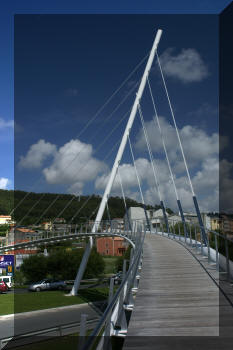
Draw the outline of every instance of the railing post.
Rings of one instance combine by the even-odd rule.
[[[106,320],[105,326],[104,337],[104,342],[103,349],[106,350],[111,350],[111,316],[112,316],[111,312],[110,312]],[[111,278],[110,281],[109,291],[108,302],[108,306],[111,302],[113,297],[114,283],[114,278]]]
[[[230,279],[230,275],[229,260],[229,252],[228,245],[228,241],[226,237],[224,237],[225,241],[225,246],[226,262],[226,269],[228,282]]]
[[[187,236],[186,232],[187,234],[187,232],[184,231],[185,244],[186,244]],[[188,225],[186,225],[186,228],[188,228]]]
[[[124,303],[124,287],[120,293],[119,300],[118,316],[117,319],[116,326],[121,328],[121,332],[126,332],[127,330],[127,325],[125,313],[123,305]],[[123,265],[123,269],[122,280],[124,280],[126,273],[126,268],[127,260],[124,259]]]
[[[84,347],[86,332],[86,324],[87,316],[89,315],[85,314],[81,314],[80,330],[79,334],[78,349],[82,349],[83,345]]]
[[[197,229],[195,224],[194,228],[195,236],[195,244],[196,252],[198,248],[197,243]]]
[[[216,258],[216,269],[218,272],[219,268],[219,264],[218,249],[218,243],[217,234],[215,234],[215,244]]]
[[[180,223],[178,221],[178,225],[179,237],[179,242],[181,239],[181,234],[180,227]]]
[[[201,255],[203,255],[203,245],[202,232],[200,231],[201,247]]]
[[[206,237],[207,246],[208,254],[208,263],[210,263],[210,259],[211,261],[210,256],[210,242],[209,235],[207,232]]]
[[[189,231],[190,241],[190,245],[192,248],[192,225],[190,225],[190,231],[189,229],[190,233]]]

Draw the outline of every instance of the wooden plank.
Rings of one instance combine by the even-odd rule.
[[[124,345],[124,349],[128,349],[127,344],[131,347],[127,339],[133,336],[219,336],[219,289],[201,266],[195,259],[183,246],[172,240],[158,235],[148,234],[145,239],[143,252],[144,257],[139,287],[129,325],[128,332]]]

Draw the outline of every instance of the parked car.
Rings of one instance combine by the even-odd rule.
[[[1,281],[5,282],[9,290],[10,289],[12,288],[12,277],[10,276],[0,276],[0,283]]]
[[[121,284],[123,275],[122,271],[118,272],[114,277],[113,275],[114,279],[114,284],[117,285]]]
[[[0,293],[6,293],[8,290],[8,288],[5,282],[4,281],[0,281]]]
[[[28,290],[31,291],[35,291],[39,292],[45,290],[65,290],[67,285],[66,284],[64,281],[54,280],[49,279],[45,279],[38,282],[32,283],[34,284],[29,285]]]

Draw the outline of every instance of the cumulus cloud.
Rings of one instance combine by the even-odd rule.
[[[126,189],[135,187],[138,184],[134,166],[131,164],[122,164],[119,168],[120,178],[119,177],[117,173],[113,186],[112,190],[116,192],[117,193],[121,190],[120,177],[124,188]],[[150,171],[150,164],[148,160],[144,158],[140,158],[135,161],[135,162],[138,173],[140,179],[144,179],[148,171]],[[97,177],[96,181],[95,182],[95,187],[98,189],[104,189],[106,186],[110,175],[109,173],[105,173],[101,176]]]
[[[45,160],[50,156],[54,156],[56,152],[56,147],[55,145],[48,142],[44,142],[46,141],[42,139],[35,144],[31,145],[26,155],[27,156],[22,156],[20,157],[19,166],[21,168],[26,168],[31,169],[40,168]]]
[[[14,121],[12,120],[6,120],[2,118],[0,118],[0,130],[2,129],[9,128],[13,128],[14,126]]]
[[[179,130],[189,168],[191,173],[192,180],[195,192],[198,198],[201,210],[206,211],[218,210],[219,186],[218,135],[215,133],[209,135],[204,131],[196,127],[187,125]],[[191,192],[179,146],[174,128],[161,116],[160,121],[163,132],[164,131],[168,154],[171,164],[179,197],[181,201],[185,211],[194,211],[194,206]],[[153,121],[146,123],[148,134],[155,159],[155,167],[159,183],[159,188],[166,205],[177,212],[177,206],[175,193],[168,166],[165,160],[163,148],[159,133]],[[147,158],[136,158],[136,164],[139,175],[144,191],[145,202],[153,205],[159,203],[159,198],[155,183],[152,167]],[[131,164],[121,164],[120,170],[123,186],[126,192],[134,194],[137,190],[137,181],[134,168]],[[136,147],[138,151],[147,151],[144,135],[141,129],[136,137]],[[106,173],[96,179],[95,185],[97,189],[104,189],[110,174]],[[118,195],[121,195],[120,183],[117,176],[113,188],[113,192]]]
[[[87,144],[82,142],[78,140],[71,140],[63,146],[59,148],[54,157],[52,164],[44,169],[43,168],[43,173],[47,182],[50,184],[64,184],[69,185],[69,193],[80,193],[85,183],[86,182],[93,181],[96,177],[96,176],[104,171],[106,171],[107,167],[105,163],[99,160],[93,156],[93,148],[91,144]]]
[[[179,131],[180,136],[187,160],[190,168],[201,165],[199,163],[207,158],[207,157],[218,156],[219,150],[219,138],[217,133],[213,133],[212,135],[209,135],[204,131],[195,126],[187,125],[182,128]],[[174,164],[176,172],[180,172],[184,171],[184,167],[176,132],[174,127],[170,125],[164,117],[159,117],[160,123],[164,136],[170,160]],[[157,154],[164,155],[162,141],[157,127],[153,120],[145,123],[152,150]],[[146,149],[146,144],[143,130],[141,129],[136,138],[136,148],[141,151]]]
[[[162,67],[164,74],[170,77],[175,78],[179,80],[184,83],[200,82],[209,75],[208,69],[200,55],[195,49],[191,48],[186,49],[182,49],[181,52],[176,55],[173,48],[169,48],[161,55],[160,59]]]
[[[7,189],[8,185],[10,184],[10,180],[7,178],[1,177],[0,180],[0,189]]]

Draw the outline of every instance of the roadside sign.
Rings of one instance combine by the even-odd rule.
[[[0,255],[0,268],[1,270],[5,270],[7,275],[13,275],[14,267],[14,255]]]

